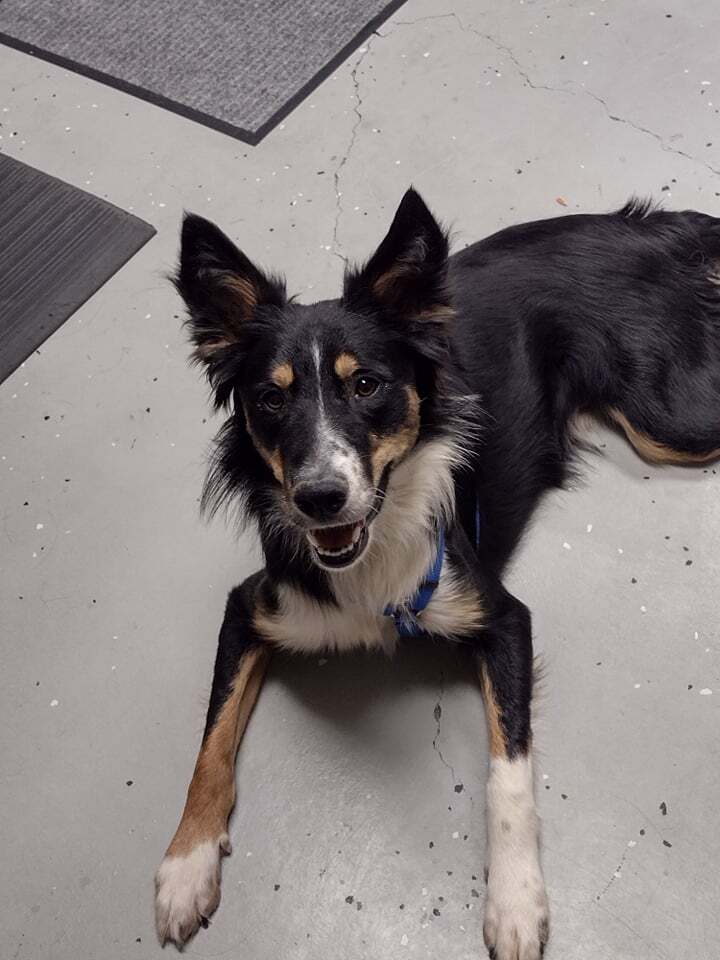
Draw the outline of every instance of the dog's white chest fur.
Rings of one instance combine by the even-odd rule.
[[[435,518],[449,520],[453,507],[452,467],[457,455],[449,442],[437,440],[415,451],[393,472],[382,509],[372,526],[372,537],[365,554],[358,563],[346,571],[329,574],[337,604],[318,603],[299,590],[287,584],[278,585],[278,608],[276,613],[261,617],[258,624],[265,635],[280,646],[307,653],[314,653],[329,649],[341,651],[360,646],[368,648],[379,647],[391,653],[398,638],[393,619],[383,613],[386,608],[400,605],[412,596],[431,568],[437,552]],[[445,557],[438,587],[422,616],[422,627],[428,632],[451,636],[467,631],[468,619],[479,612],[479,603],[470,604],[466,589]]]
[[[335,607],[315,602],[300,591],[283,584],[278,591],[279,612],[271,617],[263,617],[260,624],[263,633],[278,645],[298,652],[317,653],[331,649],[340,651],[359,646],[368,648],[377,647],[392,650],[397,638],[393,620],[363,606],[351,606]]]

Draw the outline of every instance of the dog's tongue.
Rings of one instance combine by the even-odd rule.
[[[347,525],[316,529],[312,531],[313,537],[322,550],[329,551],[336,551],[344,548],[348,546],[352,543],[354,530],[357,524],[345,524]]]

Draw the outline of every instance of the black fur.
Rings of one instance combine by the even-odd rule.
[[[183,256],[177,284],[191,311],[190,330],[196,345],[227,337],[227,300],[217,292],[217,277],[230,272],[250,277],[260,288],[259,304],[250,322],[231,323],[233,342],[208,360],[208,371],[218,405],[228,405],[270,357],[290,354],[313,333],[345,343],[359,342],[385,358],[402,381],[415,380],[423,400],[423,437],[450,428],[455,417],[472,449],[472,475],[461,478],[458,491],[465,528],[472,534],[475,491],[480,499],[484,523],[482,559],[498,572],[503,569],[541,493],[564,482],[573,455],[568,426],[574,413],[619,408],[637,429],[673,449],[700,454],[720,447],[720,288],[709,279],[720,260],[720,220],[696,212],[667,213],[634,199],[616,214],[569,216],[508,228],[446,259],[448,241],[416,193],[409,190],[384,241],[363,269],[348,272],[343,298],[307,307],[287,302],[282,281],[266,277],[209,222],[189,215],[183,227]],[[203,502],[211,509],[236,496],[244,497],[247,510],[262,521],[273,484],[247,433],[238,403],[222,432]],[[479,440],[472,437],[478,413],[453,397],[478,395],[483,429]],[[396,264],[401,269],[382,297],[373,292],[373,283]]]
[[[697,212],[667,213],[635,198],[615,214],[570,216],[510,227],[448,258],[447,236],[412,189],[405,195],[385,239],[364,266],[347,271],[342,299],[302,307],[286,297],[284,282],[261,271],[210,222],[190,214],[183,224],[181,265],[175,282],[190,310],[190,335],[205,362],[217,405],[231,409],[219,436],[202,503],[211,511],[234,499],[259,523],[270,583],[290,582],[324,604],[335,602],[325,574],[309,560],[302,538],[278,511],[278,484],[248,432],[247,411],[253,419],[253,434],[270,448],[279,444],[289,470],[303,464],[316,400],[311,394],[297,397],[292,415],[269,417],[258,414],[254,400],[266,384],[270,366],[284,360],[309,365],[308,343],[314,339],[334,351],[351,350],[389,382],[383,398],[358,410],[341,397],[331,412],[348,441],[366,457],[369,431],[393,430],[406,412],[399,387],[414,383],[422,400],[419,444],[443,434],[460,437],[468,463],[455,477],[459,528],[449,532],[449,544],[468,576],[477,578],[492,620],[480,641],[485,648],[503,646],[491,638],[515,623],[524,666],[505,661],[496,667],[494,681],[500,687],[520,683],[519,693],[506,692],[507,706],[530,698],[529,617],[509,601],[499,579],[542,493],[565,482],[573,463],[572,417],[583,411],[603,416],[610,407],[620,410],[637,429],[659,442],[686,453],[704,453],[720,447],[720,288],[711,280],[720,260],[720,221]],[[251,304],[225,281],[242,280],[253,293]],[[517,750],[526,748],[526,729],[510,738]],[[475,545],[476,509],[480,508],[482,535]]]
[[[478,391],[489,421],[473,460],[473,477],[463,482],[464,525],[471,530],[475,488],[484,518],[481,560],[499,573],[507,562],[542,492],[563,483],[572,460],[571,418],[577,413],[590,412],[603,416],[610,407],[618,408],[638,430],[679,451],[703,454],[720,448],[720,288],[709,279],[720,260],[720,220],[696,212],[667,213],[633,200],[616,214],[570,216],[508,228],[451,257],[450,282],[457,314],[453,329],[455,349],[463,359],[471,388]]]
[[[229,694],[241,659],[252,648],[263,642],[254,627],[253,616],[259,593],[268,591],[266,578],[259,571],[230,592],[227,600],[223,622],[219,637],[214,670],[214,675],[203,738],[205,738],[213,726],[220,710]],[[262,598],[272,602],[272,596]]]
[[[529,752],[533,664],[530,612],[501,584],[504,570],[543,492],[563,484],[573,470],[574,440],[570,424],[577,413],[624,417],[632,430],[681,459],[720,451],[720,221],[697,212],[667,213],[636,199],[614,214],[570,216],[508,228],[448,258],[447,236],[412,189],[403,199],[387,235],[365,266],[347,271],[342,298],[304,307],[287,299],[283,281],[262,272],[213,225],[193,215],[185,219],[177,286],[189,307],[189,327],[197,358],[206,364],[216,406],[227,408],[230,416],[220,432],[203,499],[208,511],[233,501],[258,522],[267,566],[230,595],[220,642],[205,736],[211,731],[247,647],[264,641],[255,614],[276,611],[280,587],[289,583],[321,608],[339,604],[326,569],[314,562],[305,525],[292,503],[298,481],[323,468],[314,462],[319,423],[337,449],[352,450],[375,497],[363,523],[378,517],[397,462],[391,458],[378,478],[373,472],[373,443],[413,425],[416,448],[443,437],[463,451],[454,472],[456,515],[446,532],[446,554],[456,574],[482,599],[483,625],[469,624],[457,634],[479,657],[496,709],[506,760]],[[348,377],[340,376],[332,361],[346,352],[360,365]],[[539,957],[548,932],[545,915],[537,923],[533,957]],[[377,390],[362,397],[356,387],[362,378],[376,381]],[[278,365],[292,367],[290,382],[277,386]],[[412,421],[414,391],[419,398],[419,415]],[[497,946],[486,931],[491,957]],[[354,630],[351,608],[346,629]]]

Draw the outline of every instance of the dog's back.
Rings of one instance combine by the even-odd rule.
[[[494,560],[503,566],[540,491],[563,482],[572,456],[571,420],[578,412],[590,412],[616,422],[644,458],[657,462],[702,463],[720,455],[720,220],[702,213],[657,211],[648,204],[632,200],[619,212],[606,215],[573,215],[507,228],[451,257],[450,274],[457,314],[454,331],[458,359],[487,414],[482,452],[476,464],[479,498],[493,518],[485,540]]]

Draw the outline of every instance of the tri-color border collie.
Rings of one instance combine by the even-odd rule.
[[[230,593],[222,626],[205,731],[182,818],[156,876],[156,914],[159,939],[183,945],[219,906],[221,855],[229,853],[228,820],[235,798],[234,759],[274,647],[313,653],[361,646],[392,649],[399,638],[420,633],[467,645],[476,659],[489,730],[488,837],[484,938],[491,957],[501,960],[540,960],[549,932],[548,904],[540,863],[531,756],[532,641],[530,612],[502,583],[503,573],[541,495],[572,473],[576,416],[587,412],[618,425],[645,460],[700,464],[720,456],[720,220],[695,212],[663,213],[635,200],[614,214],[569,216],[508,228],[449,257],[447,237],[415,190],[406,192],[385,239],[364,266],[347,270],[341,298],[303,306],[287,296],[283,281],[260,270],[213,224],[195,215],[185,217],[177,287],[187,306],[195,359],[206,367],[216,407],[227,409],[203,496],[209,511],[236,500],[259,528],[266,566]]]

